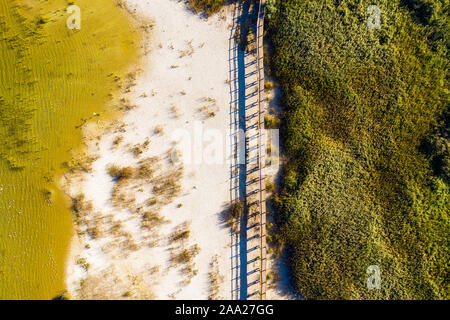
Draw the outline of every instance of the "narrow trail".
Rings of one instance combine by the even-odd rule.
[[[232,299],[266,299],[266,213],[265,178],[264,172],[265,162],[264,156],[266,148],[264,130],[264,80],[263,35],[265,1],[261,0],[253,13],[257,15],[256,38],[252,39],[248,45],[256,48],[249,52],[242,50],[234,36],[237,29],[241,31],[246,21],[251,18],[250,2],[246,1],[236,5],[232,31],[230,38],[230,91],[231,97],[230,114],[232,151],[233,157],[231,167],[231,202],[243,201],[245,205],[244,214],[239,224],[239,230],[231,232],[231,254],[232,276],[231,295]]]

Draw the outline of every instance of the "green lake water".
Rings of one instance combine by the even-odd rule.
[[[64,275],[65,263],[73,230],[69,202],[57,185],[65,170],[64,163],[71,160],[73,150],[79,150],[82,146],[82,133],[79,126],[96,112],[102,118],[110,105],[113,97],[118,96],[120,80],[133,62],[136,62],[140,38],[139,29],[126,12],[113,0],[80,0],[75,2],[81,9],[81,30],[70,30],[66,25],[68,0],[0,0],[0,299],[51,299],[65,290]]]

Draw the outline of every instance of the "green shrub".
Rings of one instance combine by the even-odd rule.
[[[267,79],[264,83],[264,89],[266,92],[270,92],[273,89],[274,85],[272,81],[267,81]]]
[[[205,14],[209,16],[219,11],[224,4],[225,0],[188,0],[189,6],[197,12],[205,12]]]
[[[266,129],[277,129],[281,126],[280,125],[281,120],[275,117],[266,115],[265,117],[264,115],[264,125]]]

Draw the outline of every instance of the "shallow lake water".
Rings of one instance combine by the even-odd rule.
[[[105,112],[111,110],[114,99],[120,94],[122,80],[132,63],[136,62],[140,36],[136,22],[112,0],[76,1],[81,11],[81,30],[72,30],[67,27],[67,1],[55,0],[44,2],[37,0],[0,0],[0,299],[50,299],[65,291],[64,277],[65,261],[73,230],[70,202],[58,185],[74,154],[82,149],[82,129],[85,122],[105,119]]]

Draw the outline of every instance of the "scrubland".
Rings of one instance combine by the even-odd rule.
[[[279,79],[283,92],[282,135],[286,161],[280,191],[271,198],[277,210],[277,223],[272,234],[274,242],[288,254],[295,287],[307,299],[448,299],[449,220],[448,51],[448,5],[443,1],[377,1],[381,12],[381,29],[371,29],[367,27],[369,1],[272,1],[267,4],[267,24],[271,60],[266,69]],[[366,268],[375,264],[381,269],[381,290],[368,290]]]

